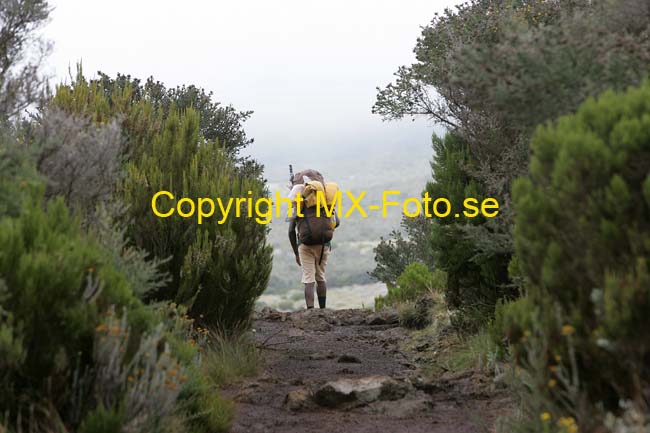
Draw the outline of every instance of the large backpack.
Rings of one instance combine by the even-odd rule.
[[[317,206],[302,209],[303,217],[297,218],[297,226],[298,236],[301,243],[307,245],[322,245],[332,240],[334,232],[334,226],[332,223],[333,216],[328,216],[324,209],[321,208],[320,216],[317,216]]]
[[[295,174],[292,179],[292,185],[307,183],[305,177],[307,177],[311,180],[321,182],[321,184],[325,184],[322,174],[318,171],[314,169],[306,169],[296,173]]]

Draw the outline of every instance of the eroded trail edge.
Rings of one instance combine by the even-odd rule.
[[[409,338],[406,330],[398,326],[396,313],[387,312],[380,314],[365,310],[314,310],[292,313],[282,313],[266,309],[257,315],[254,325],[256,339],[265,360],[259,376],[225,390],[226,394],[235,400],[237,407],[233,432],[428,432],[490,432],[495,419],[508,404],[507,396],[495,386],[491,377],[483,372],[471,370],[462,373],[427,379],[410,355],[400,350],[400,343]]]

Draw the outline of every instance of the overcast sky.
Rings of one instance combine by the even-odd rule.
[[[148,0],[49,0],[55,8],[45,34],[54,43],[54,50],[48,62],[48,70],[60,81],[68,78],[68,68],[82,60],[86,75],[94,75],[98,69],[111,75],[121,71],[143,79],[151,75],[168,85],[194,84],[213,91],[217,100],[255,113],[246,126],[247,133],[256,139],[250,153],[266,162],[307,145],[330,145],[337,153],[353,147],[408,145],[428,148],[433,125],[425,121],[386,123],[371,113],[377,87],[387,85],[398,66],[411,63],[414,58],[412,50],[423,26],[429,23],[435,12],[458,3],[458,0],[332,0],[319,2],[302,0],[188,0],[184,1]]]

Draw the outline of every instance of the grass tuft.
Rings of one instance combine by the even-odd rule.
[[[213,383],[218,386],[239,381],[244,378],[253,376],[257,373],[261,359],[253,338],[249,332],[244,331],[240,331],[232,333],[227,333],[217,330],[210,331],[210,342],[204,354],[203,360],[205,371],[208,376]]]

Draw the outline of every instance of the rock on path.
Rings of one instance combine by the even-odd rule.
[[[263,353],[265,362],[259,377],[223,390],[237,402],[236,418],[232,429],[234,433],[265,432],[291,433],[334,432],[352,433],[357,432],[461,433],[489,431],[496,415],[504,410],[506,400],[490,391],[491,380],[482,373],[471,371],[433,381],[424,379],[408,356],[399,350],[398,345],[408,334],[398,326],[396,313],[378,314],[364,310],[312,310],[294,313],[283,313],[266,309],[259,313],[254,325],[257,342]]]

